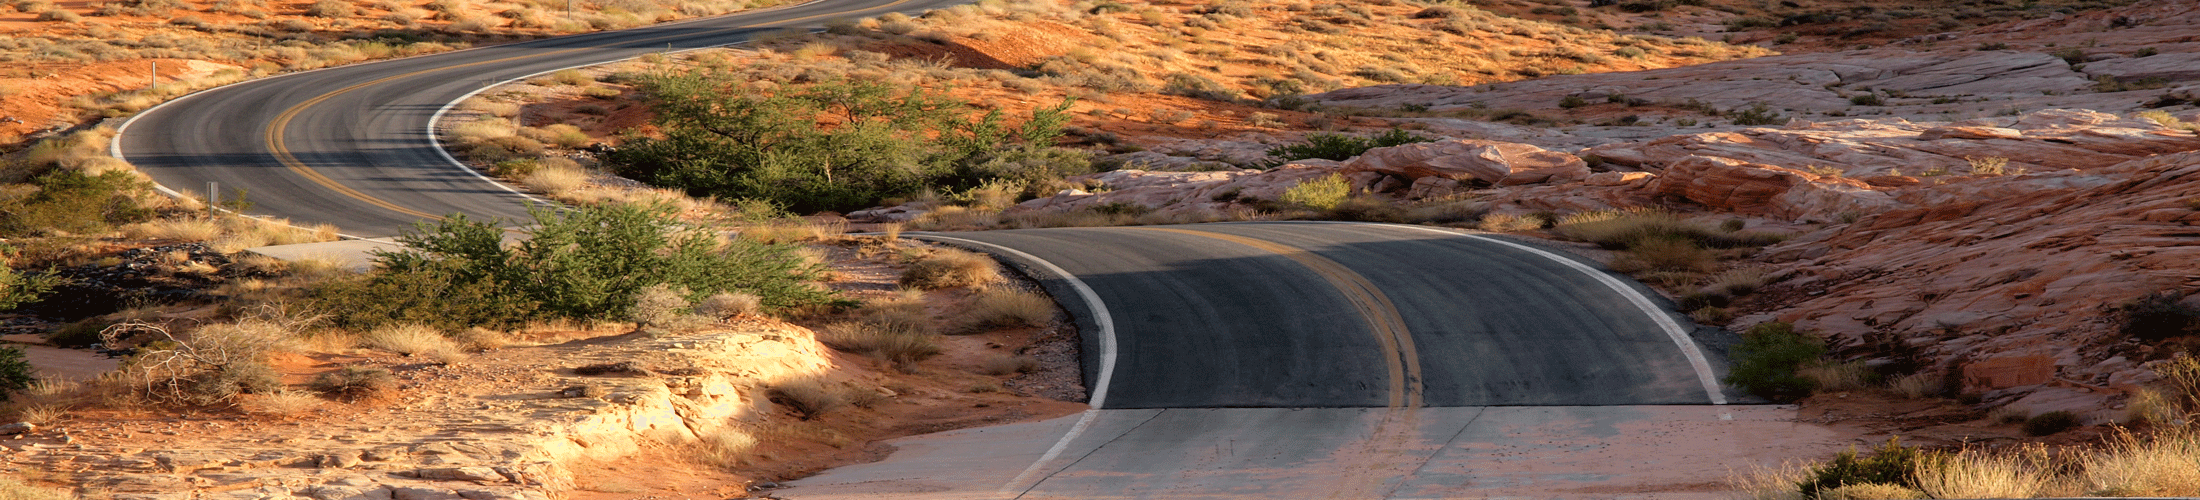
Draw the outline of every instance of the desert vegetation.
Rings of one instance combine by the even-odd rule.
[[[2200,436],[2192,427],[2191,412],[2200,408],[2200,393],[2191,392],[2200,363],[2192,358],[2182,358],[2157,369],[2164,378],[2156,389],[2163,398],[2143,408],[2135,405],[2131,412],[2154,412],[2174,419],[2134,418],[2135,427],[2117,429],[2099,443],[2065,446],[2030,444],[1991,448],[1920,449],[1892,439],[1868,451],[1849,450],[1828,461],[1753,470],[1737,474],[1732,483],[1751,498],[1765,499],[1886,498],[2036,498],[2090,496],[2117,497],[2172,497],[2200,495],[2200,481],[2195,481],[2192,464],[2199,460]],[[2076,418],[2066,412],[2052,412],[2021,419],[2028,435],[2048,435],[2070,426]]]

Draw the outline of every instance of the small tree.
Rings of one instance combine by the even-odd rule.
[[[0,347],[0,401],[6,401],[14,394],[30,387],[36,381],[35,370],[26,360],[24,351],[20,347],[10,346]]]
[[[830,302],[835,294],[809,283],[819,278],[822,267],[802,261],[789,247],[742,240],[724,241],[708,230],[680,224],[670,207],[609,204],[563,210],[535,206],[530,211],[536,221],[521,244],[505,247],[498,224],[453,216],[433,225],[422,224],[399,238],[408,250],[377,254],[384,270],[366,278],[325,288],[320,297],[347,327],[369,327],[398,322],[416,322],[454,331],[476,326],[505,327],[540,318],[619,319],[627,317],[637,295],[646,287],[662,284],[686,290],[684,300],[691,302],[722,292],[754,293],[767,310]]]
[[[1816,387],[1814,381],[1796,374],[1796,370],[1801,363],[1816,359],[1824,353],[1823,343],[1816,338],[1794,331],[1792,324],[1782,322],[1766,322],[1751,327],[1743,336],[1743,342],[1733,347],[1730,354],[1733,364],[1725,382],[1756,395],[1777,401],[1789,401],[1806,396]]]

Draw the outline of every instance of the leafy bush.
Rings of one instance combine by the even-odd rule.
[[[0,264],[0,310],[11,310],[20,306],[41,301],[44,295],[62,282],[62,278],[49,274],[28,274],[19,272]]]
[[[1344,202],[1350,195],[1349,181],[1339,174],[1331,174],[1327,176],[1302,181],[1287,189],[1281,196],[1281,201],[1318,210],[1328,210]]]
[[[13,236],[37,235],[58,232],[74,234],[96,234],[105,232],[116,226],[150,219],[154,213],[140,202],[139,195],[147,191],[145,182],[124,171],[108,171],[93,175],[72,169],[59,169],[34,179],[37,190],[25,196],[0,199],[0,235]]]
[[[1267,167],[1272,167],[1303,159],[1324,159],[1342,161],[1362,154],[1371,149],[1423,142],[1431,142],[1436,139],[1396,129],[1370,137],[1321,133],[1309,134],[1302,143],[1275,147],[1268,150]]]
[[[1766,103],[1758,102],[1747,108],[1740,108],[1728,111],[1726,115],[1735,125],[1750,126],[1779,125],[1786,122],[1786,117],[1773,110]]]
[[[1861,485],[1891,485],[1911,489],[1919,488],[1915,470],[1935,464],[1940,458],[1910,447],[1901,446],[1898,437],[1890,439],[1867,457],[1862,457],[1853,449],[1840,453],[1833,461],[1815,468],[1811,477],[1798,486],[1805,498],[1819,498],[1821,494],[1836,488]]]
[[[2058,410],[2042,413],[2025,420],[2022,429],[2029,436],[2044,436],[2059,433],[2077,426],[2079,422],[2078,417],[2071,412]]]
[[[664,138],[631,136],[605,159],[618,173],[647,182],[725,199],[755,198],[771,200],[798,212],[858,209],[888,197],[910,195],[923,191],[962,191],[1002,177],[1031,177],[1083,173],[1073,161],[1034,166],[1028,160],[1047,157],[1026,155],[1006,161],[994,161],[1019,148],[1046,149],[1060,136],[1071,101],[1036,110],[1021,126],[1007,126],[998,110],[972,119],[964,102],[918,88],[902,89],[872,81],[837,81],[781,86],[770,92],[756,90],[728,70],[702,69],[688,72],[643,77],[636,83],[649,100]]]
[[[502,328],[546,318],[625,319],[637,292],[650,285],[667,284],[686,288],[691,301],[722,292],[737,291],[756,294],[768,310],[831,302],[835,294],[812,284],[823,268],[797,257],[789,247],[742,240],[722,242],[712,232],[679,224],[669,207],[606,204],[561,211],[540,207],[530,209],[536,223],[524,231],[526,240],[511,248],[502,245],[502,229],[496,223],[475,221],[456,215],[431,225],[421,224],[398,238],[409,250],[376,255],[383,270],[360,278],[326,284],[315,293],[327,311],[335,311],[339,325],[363,329],[393,323],[419,323],[450,332],[476,326]]]
[[[7,401],[15,393],[30,388],[36,380],[34,369],[28,362],[22,349],[14,346],[0,346],[0,401]]]
[[[1743,342],[1734,346],[1730,352],[1731,369],[1724,382],[1759,396],[1776,401],[1791,401],[1808,395],[1815,387],[1814,381],[1797,375],[1797,368],[1803,363],[1818,359],[1825,349],[1821,340],[1793,330],[1793,325],[1783,322],[1768,322],[1752,326],[1743,334]]]
[[[2122,332],[2126,335],[2137,339],[2158,341],[2176,337],[2200,333],[2200,312],[2181,305],[2184,294],[2174,290],[2167,290],[2139,297],[2123,304],[2120,308],[2124,321]]]

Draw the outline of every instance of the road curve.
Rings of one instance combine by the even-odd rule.
[[[246,190],[253,214],[282,216],[301,223],[331,223],[348,235],[367,237],[390,236],[422,219],[460,212],[473,217],[524,218],[529,198],[449,161],[426,133],[433,119],[449,104],[492,84],[558,69],[620,60],[648,53],[716,46],[745,41],[753,35],[779,29],[816,27],[833,18],[871,16],[894,11],[909,12],[955,4],[963,0],[820,0],[799,5],[626,30],[585,34],[297,73],[241,83],[194,94],[141,113],[128,121],[113,150],[166,188],[204,192],[209,182],[218,183],[224,196],[239,188]]]
[[[942,236],[1011,248],[1051,263],[1087,284],[1111,314],[1117,348],[1105,408],[1336,407],[1707,404],[1727,401],[1695,341],[1659,325],[1677,323],[1665,310],[1636,305],[1645,291],[1608,285],[1609,276],[1549,252],[1498,240],[1402,226],[1304,223],[1233,223],[1158,227],[1052,229],[958,233]],[[1095,339],[1087,338],[1085,369],[1091,384],[1105,366]],[[1056,297],[1075,296],[1073,291],[1054,290]]]
[[[1095,408],[1072,417],[891,440],[900,451],[878,463],[851,466],[791,482],[773,496],[799,500],[895,498],[958,499],[1141,498],[1598,498],[1648,489],[1694,491],[1766,448],[1790,450],[1827,444],[1827,432],[1795,426],[1792,408],[1721,406],[1731,398],[1716,383],[1720,360],[1704,354],[1685,323],[1647,297],[1648,290],[1559,252],[1497,237],[1402,225],[1270,222],[916,234],[920,238],[992,252],[1034,274],[1080,322],[1086,375]]]

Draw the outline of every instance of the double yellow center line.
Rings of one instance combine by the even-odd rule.
[[[307,180],[343,195],[385,209],[430,220],[442,220],[441,216],[403,206],[369,195],[329,178],[297,158],[287,147],[285,132],[291,121],[308,109],[338,96],[364,88],[396,80],[449,70],[535,58],[549,58],[577,52],[604,48],[609,45],[599,45],[433,68],[387,77],[346,87],[320,95],[290,107],[269,123],[264,136],[266,146],[278,163]],[[721,29],[698,34],[680,34],[637,40],[615,42],[619,44],[639,44],[683,38],[715,35],[746,29],[781,26],[829,17],[845,15],[853,11],[815,15],[755,25]],[[889,9],[915,0],[897,0],[887,4],[862,10]]]
[[[1341,292],[1368,324],[1382,351],[1389,379],[1388,398],[1390,407],[1415,408],[1423,406],[1422,373],[1414,341],[1396,305],[1371,281],[1337,262],[1305,250],[1257,239],[1234,235],[1182,229],[1149,227],[1140,229],[1189,235],[1231,242],[1274,253],[1297,262],[1311,270]]]

